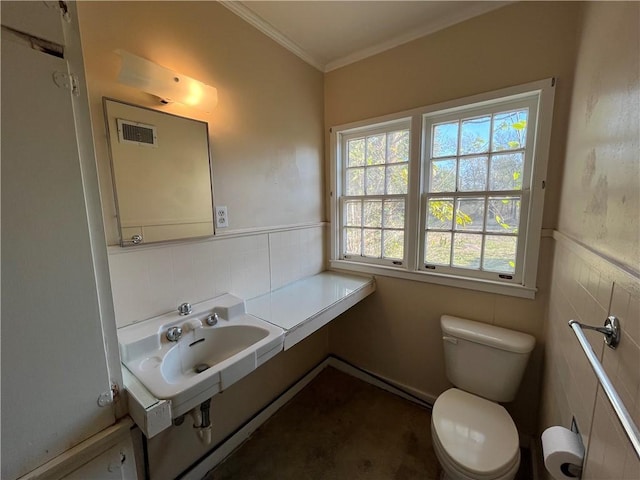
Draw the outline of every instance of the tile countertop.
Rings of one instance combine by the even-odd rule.
[[[373,277],[367,276],[362,276],[326,271],[310,277],[300,280],[274,291],[246,301],[247,313],[273,324],[285,330],[285,340],[284,349],[286,350],[311,334],[375,291],[375,281]]]

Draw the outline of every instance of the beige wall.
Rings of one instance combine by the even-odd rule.
[[[324,269],[323,244],[324,196],[323,185],[323,74],[307,64],[214,1],[200,2],[80,2],[79,14],[108,244],[115,245],[118,239],[102,105],[104,96],[209,122],[215,203],[229,207],[229,231],[306,224],[306,228],[148,247],[139,250],[111,248],[110,267],[117,321],[120,326],[172,310],[182,301],[194,303],[229,291],[246,299]],[[324,329],[272,360],[212,400],[213,445],[221,441],[323,359],[328,353],[328,331]],[[120,59],[113,52],[117,47],[217,87],[219,104],[209,115],[175,104],[159,108],[151,96],[116,83]],[[180,427],[171,428],[149,441],[150,475],[154,480],[175,478],[212,448],[200,444],[188,420]]]
[[[575,58],[578,20],[581,9],[580,3],[523,2],[497,10],[327,74],[325,80],[325,130],[332,126],[550,77],[557,77],[557,84],[543,227],[553,227],[555,222]],[[549,283],[547,274],[551,240],[543,237],[538,278],[539,293],[534,301],[429,284],[379,277],[377,292],[330,326],[330,345],[333,352],[356,364],[404,385],[427,397],[434,397],[448,387],[444,372],[439,317],[443,314],[452,314],[532,333],[541,344]],[[509,407],[521,432],[535,434],[541,362],[541,347],[535,350],[518,398]]]
[[[204,2],[142,2],[80,2],[79,13],[106,227],[109,244],[116,244],[118,239],[101,98],[105,96],[208,122],[211,142],[215,203],[228,206],[229,230],[323,221],[323,133],[322,74],[280,46],[216,2]],[[160,107],[151,96],[116,82],[120,59],[113,51],[122,49],[217,87],[219,104],[209,115],[177,104]]]
[[[640,122],[640,88],[638,81],[640,67],[639,38],[640,20],[637,2],[605,4],[596,2],[588,4],[576,65],[576,79],[572,105],[558,226],[559,230],[638,273],[640,269]]]
[[[575,416],[587,451],[583,479],[640,479],[640,463],[612,410],[567,323],[572,318],[593,325],[602,325],[607,315],[619,316],[624,334],[616,351],[603,347],[601,335],[591,332],[585,333],[636,424],[640,424],[640,278],[638,274],[640,255],[639,201],[640,193],[639,159],[640,129],[640,4],[636,2],[622,3],[593,3],[586,5],[582,24],[570,118],[566,161],[560,209],[559,233],[555,234],[555,254],[547,326],[541,428],[556,424],[568,427]]]

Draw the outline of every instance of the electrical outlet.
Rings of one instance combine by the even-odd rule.
[[[225,206],[217,206],[215,210],[216,216],[216,226],[219,228],[223,228],[228,227],[228,220],[227,207]]]

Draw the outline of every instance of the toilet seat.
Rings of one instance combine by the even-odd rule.
[[[479,479],[489,479],[512,478],[518,468],[520,460],[518,432],[513,421],[505,409],[501,405],[455,388],[448,390],[438,397],[434,405],[432,415],[432,430],[434,446],[444,469],[454,471],[460,478]]]

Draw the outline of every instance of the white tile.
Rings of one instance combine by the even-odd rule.
[[[174,291],[179,303],[186,302],[195,303],[209,299],[215,296],[215,287],[214,266],[211,242],[204,242],[192,244],[179,245],[172,248],[172,261],[174,276]]]
[[[176,304],[175,292],[173,290],[173,275],[170,251],[168,248],[158,248],[110,255],[109,260],[116,321],[118,327],[126,325],[170,311]]]

